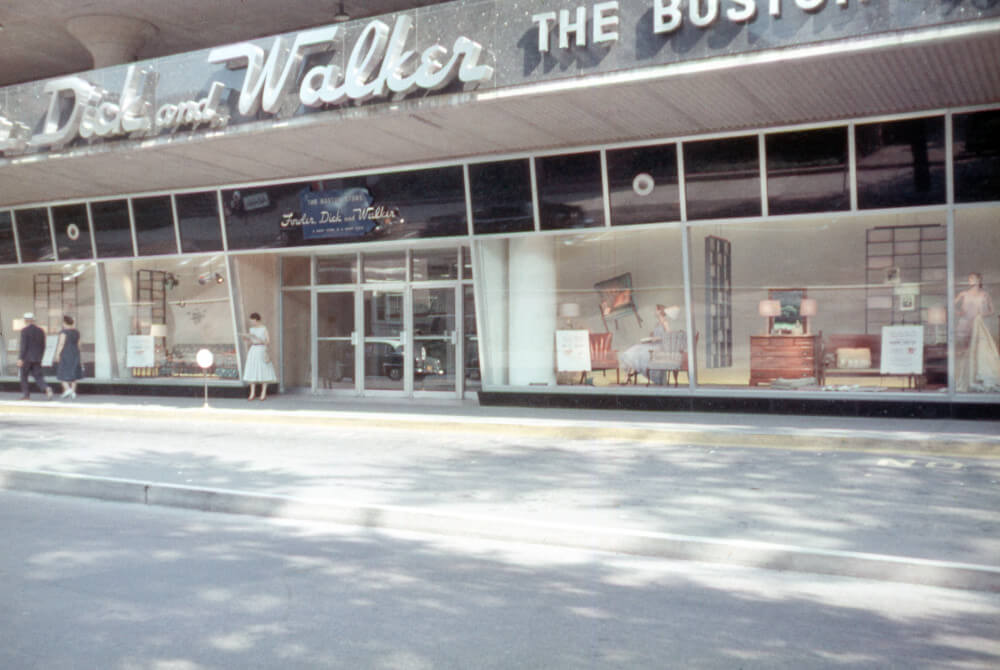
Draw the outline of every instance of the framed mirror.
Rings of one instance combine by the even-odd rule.
[[[776,316],[769,317],[768,329],[770,334],[809,334],[808,321],[808,316],[802,313],[802,302],[806,297],[806,288],[773,288],[768,290],[768,299],[780,303],[780,313]]]

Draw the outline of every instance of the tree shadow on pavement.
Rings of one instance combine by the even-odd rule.
[[[1000,662],[995,625],[1000,613],[998,596],[825,577],[652,561],[602,554],[489,543],[471,544],[433,537],[182,512],[31,496],[33,514],[21,513],[7,492],[0,518],[13,542],[1,561],[6,608],[0,619],[0,667],[204,670],[210,668],[546,668],[848,668],[989,668]]]

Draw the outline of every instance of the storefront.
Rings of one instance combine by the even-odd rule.
[[[284,391],[348,396],[461,397],[474,391],[489,402],[569,400],[623,406],[766,408],[778,401],[816,411],[844,406],[994,407],[1000,398],[1000,319],[989,295],[1000,297],[1000,86],[992,66],[1000,52],[1000,4],[883,1],[602,2],[571,9],[538,0],[532,3],[456,2],[345,27],[336,26],[0,90],[0,176],[15,185],[0,189],[0,312],[3,375],[13,382],[19,315],[33,310],[50,335],[72,313],[83,335],[88,381],[114,385],[196,385],[203,380],[194,356],[203,347],[214,351],[213,384],[238,386],[249,313],[264,316]],[[48,169],[57,190],[44,199],[32,178]],[[129,187],[114,191],[104,167]]]

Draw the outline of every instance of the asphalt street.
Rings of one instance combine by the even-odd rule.
[[[0,464],[10,489],[11,471],[55,473],[65,481],[109,486],[136,481],[148,497],[166,487],[165,504],[178,504],[178,489],[207,492],[205,510],[230,493],[258,495],[253,512],[293,517],[303,504],[352,507],[357,524],[428,531],[428,518],[446,533],[618,550],[660,557],[685,557],[871,577],[874,572],[840,569],[861,555],[889,560],[888,580],[926,561],[973,566],[977,574],[990,573],[990,586],[1000,583],[1000,462],[995,456],[995,436],[938,432],[870,430],[836,428],[821,421],[751,434],[734,423],[701,427],[646,423],[582,420],[571,422],[525,417],[506,423],[481,423],[477,417],[445,416],[400,421],[400,414],[241,410],[208,411],[170,404],[147,408],[44,404],[34,409],[10,402],[0,420]],[[822,553],[823,565],[773,559],[788,547]],[[959,437],[986,448],[976,458],[949,455],[950,445],[967,445]],[[674,550],[685,542],[700,549],[684,553]],[[955,583],[906,578],[919,583]]]
[[[429,669],[742,669],[883,668],[981,670],[1000,666],[1000,594],[685,562],[675,562],[569,549],[333,526],[325,524],[212,514],[0,491],[0,520],[6,549],[0,553],[0,667],[20,669],[193,670],[271,668],[424,670]]]

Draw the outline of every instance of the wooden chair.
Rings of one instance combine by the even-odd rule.
[[[606,370],[614,370],[616,374],[616,383],[620,383],[620,375],[617,351],[612,348],[613,332],[589,333],[589,340],[592,371],[602,371],[602,375],[606,375]],[[586,370],[581,375],[581,385],[586,379]]]
[[[605,329],[608,330],[608,319],[614,321],[617,330],[617,323],[619,319],[629,316],[634,315],[639,325],[643,324],[638,312],[634,299],[631,273],[625,273],[619,276],[594,284],[600,298],[599,309]]]

